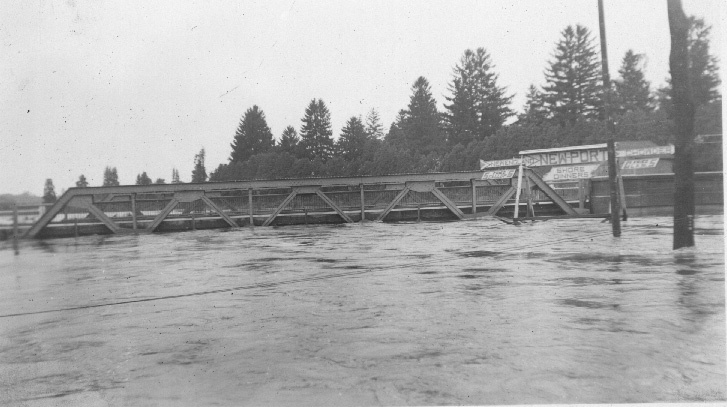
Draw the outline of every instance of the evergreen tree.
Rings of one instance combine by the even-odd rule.
[[[381,140],[384,136],[383,129],[383,125],[381,124],[379,115],[376,109],[372,108],[369,112],[366,119],[366,132],[371,138]]]
[[[165,179],[161,178],[157,178],[155,182],[153,183],[158,184],[166,184]]]
[[[267,124],[264,112],[255,105],[246,111],[239,125],[231,145],[232,149],[230,160],[232,162],[239,162],[247,160],[253,155],[269,151],[274,144],[273,136],[271,131]]]
[[[199,183],[207,181],[207,175],[205,167],[205,150],[206,149],[202,148],[199,153],[195,155],[194,166],[192,174],[192,180],[191,182],[195,183]]]
[[[172,175],[172,184],[176,184],[181,183],[178,170],[175,168],[173,168]]]
[[[548,119],[548,113],[545,107],[544,96],[535,86],[531,84],[526,95],[526,102],[522,112],[518,117],[518,124],[532,124],[536,125],[541,124]]]
[[[590,119],[599,119],[602,114],[602,94],[600,63],[597,56],[590,31],[581,25],[576,25],[575,30],[571,25],[562,31],[562,39],[557,43],[554,57],[545,73],[547,83],[544,87],[546,109],[551,117],[560,125],[573,124],[581,118]]]
[[[504,87],[497,86],[498,75],[493,70],[494,68],[489,53],[483,48],[478,48],[474,51],[467,49],[454,69],[452,81],[448,87],[453,96],[446,98],[451,103],[444,106],[448,111],[445,115],[448,141],[450,145],[461,144],[465,145],[475,139],[483,139],[495,133],[513,113],[509,107],[513,96],[506,96]]]
[[[137,175],[136,180],[136,185],[148,185],[152,184],[152,180],[151,179],[147,174],[146,172],[142,172],[142,173]]]
[[[300,139],[297,132],[293,126],[287,126],[284,130],[281,136],[278,146],[281,151],[295,157],[301,158],[299,152],[299,147]]]
[[[351,161],[361,156],[365,147],[367,142],[370,138],[360,118],[356,117],[351,117],[342,129],[341,134],[337,142],[337,149],[345,161]]]
[[[55,203],[57,199],[52,179],[46,179],[45,186],[44,185],[43,203]]]
[[[80,187],[83,188],[88,187],[88,183],[84,175],[82,173],[79,177],[79,179],[76,183],[76,187]]]
[[[632,50],[628,50],[623,58],[622,65],[619,71],[621,78],[613,82],[614,86],[613,109],[617,115],[622,115],[627,112],[642,110],[647,111],[651,110],[651,106],[652,100],[650,86],[649,82],[645,80],[644,74],[640,66],[643,55],[639,54],[635,54]]]
[[[711,26],[706,25],[703,19],[690,16],[689,21],[688,42],[689,64],[689,77],[695,108],[706,105],[720,98],[719,88],[720,80],[718,70],[718,59],[710,53],[710,38]],[[667,85],[659,89],[657,93],[659,108],[665,110],[670,117],[672,115],[671,96],[672,89],[671,78],[667,78]]]
[[[445,142],[444,134],[441,130],[440,121],[440,115],[437,109],[435,100],[432,95],[429,83],[424,77],[419,77],[412,87],[412,93],[402,126],[406,147],[412,149],[414,152],[422,154],[437,153],[443,150]]]
[[[332,155],[333,146],[330,113],[322,99],[313,99],[305,111],[305,115],[302,120],[302,126],[300,132],[301,140],[300,144],[305,156],[310,160],[320,160],[324,162]]]
[[[118,175],[116,167],[106,167],[104,173],[103,187],[104,186],[118,186],[119,184]]]

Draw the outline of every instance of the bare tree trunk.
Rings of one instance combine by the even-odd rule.
[[[693,229],[695,208],[692,155],[692,147],[694,136],[694,124],[695,110],[688,73],[688,34],[689,24],[682,7],[681,0],[667,0],[669,22],[671,38],[670,68],[672,79],[672,94],[676,132],[674,168],[675,177],[673,249],[684,247],[694,246],[694,234]]]

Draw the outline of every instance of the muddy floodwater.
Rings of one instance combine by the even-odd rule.
[[[609,225],[598,220],[554,220],[514,226],[491,220],[438,223],[363,224],[272,227],[226,232],[219,230],[150,235],[91,237],[22,242],[16,256],[9,241],[0,245],[0,405],[296,405],[412,405],[657,402],[725,400],[725,281],[723,216],[698,217],[695,248],[672,251],[671,218],[639,218],[623,223],[623,237],[611,238]]]

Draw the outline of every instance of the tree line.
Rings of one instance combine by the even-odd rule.
[[[421,76],[413,82],[408,105],[400,111],[385,133],[377,109],[370,109],[365,117],[351,116],[334,140],[330,111],[322,99],[312,99],[306,107],[298,130],[292,125],[287,126],[276,141],[268,125],[264,111],[257,105],[248,108],[242,116],[230,146],[231,152],[228,162],[221,164],[207,176],[204,147],[194,158],[192,182],[338,176],[348,176],[471,170],[478,168],[479,160],[509,158],[523,150],[605,142],[609,136],[604,122],[601,65],[592,33],[581,24],[564,28],[544,71],[544,84],[529,86],[525,104],[518,115],[511,107],[513,96],[499,81],[494,62],[485,48],[467,49],[453,68],[443,111],[439,111],[428,80]],[[643,73],[646,56],[628,49],[621,61],[618,78],[613,80],[610,88],[617,140],[648,140],[661,145],[673,141],[673,113],[670,78],[661,88],[653,90]],[[721,133],[721,97],[719,90],[718,60],[709,52],[711,28],[700,18],[690,17],[689,43],[690,77],[697,114],[695,130],[697,134]],[[712,158],[695,163],[695,170],[721,170],[721,159]],[[118,175],[115,167],[106,167],[103,186],[118,185]],[[137,176],[136,183],[140,185],[152,184],[151,178],[143,171]],[[178,169],[173,169],[172,183],[180,182]],[[89,186],[82,174],[75,186]],[[154,183],[165,183],[165,179],[158,178]]]

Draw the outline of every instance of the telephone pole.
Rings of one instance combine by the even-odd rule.
[[[620,215],[620,209],[618,193],[617,172],[615,145],[614,134],[615,136],[615,128],[614,123],[611,117],[610,106],[610,77],[609,73],[604,16],[603,0],[598,0],[600,39],[602,62],[602,73],[604,93],[603,99],[604,105],[604,120],[606,121],[609,138],[607,142],[609,187],[611,204],[611,215],[612,233],[614,237],[620,237],[621,233]]]

